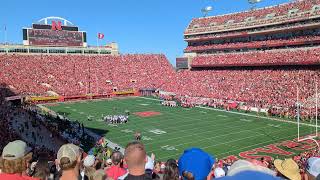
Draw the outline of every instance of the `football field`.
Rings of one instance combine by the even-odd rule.
[[[194,108],[168,107],[162,106],[158,100],[139,97],[132,97],[128,98],[116,98],[107,100],[89,101],[59,103],[46,105],[52,110],[73,120],[77,120],[84,123],[85,127],[101,135],[104,135],[107,139],[124,147],[130,141],[134,140],[134,132],[139,131],[142,135],[142,140],[146,147],[149,155],[152,151],[157,157],[157,159],[165,161],[169,158],[177,158],[182,154],[184,149],[192,147],[198,147],[220,158],[226,157],[230,155],[237,155],[242,152],[272,144],[279,143],[287,140],[291,140],[297,137],[297,125],[293,123],[271,120],[264,117],[259,117],[252,114],[226,112],[207,108],[202,108],[198,107]],[[129,122],[125,124],[120,124],[116,126],[108,124],[102,120],[102,116],[125,114],[125,111],[130,111]],[[307,135],[315,132],[313,127],[306,126],[301,126],[300,131],[301,135]],[[89,116],[92,121],[87,121]],[[290,152],[299,153],[293,150]]]

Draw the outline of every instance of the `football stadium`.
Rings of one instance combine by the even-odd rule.
[[[0,44],[0,179],[32,179],[36,180],[77,179],[101,180],[136,179],[186,180],[237,179],[320,179],[320,157],[318,128],[320,93],[320,0],[297,0],[261,8],[254,7],[261,0],[249,0],[253,7],[248,10],[226,14],[210,15],[214,7],[208,6],[202,9],[203,17],[194,17],[189,21],[182,34],[185,44],[182,56],[175,59],[174,65],[165,54],[149,53],[121,53],[121,45],[114,41],[103,45],[101,41],[105,38],[103,33],[96,33],[97,45],[90,45],[88,39],[90,32],[62,17],[54,16],[44,17],[21,28],[21,44],[6,42]]]

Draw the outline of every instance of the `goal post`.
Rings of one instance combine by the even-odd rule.
[[[319,101],[318,86],[316,82],[315,87],[315,95],[310,98],[303,103],[301,102],[299,102],[299,89],[297,85],[297,95],[296,108],[297,126],[298,126],[297,131],[297,138],[298,142],[304,141],[307,140],[313,140],[318,147],[318,151],[320,151],[320,147],[318,141],[316,140],[318,137],[318,105]],[[301,118],[301,116],[300,116],[302,108],[307,108],[311,109],[309,113],[311,118],[309,123],[302,123],[300,122]],[[300,131],[301,125],[307,126],[310,127],[310,135],[305,136],[301,136],[301,132]],[[312,110],[314,107],[315,109],[313,113]],[[314,112],[314,117],[313,118],[313,114]],[[314,119],[314,122],[311,120]]]

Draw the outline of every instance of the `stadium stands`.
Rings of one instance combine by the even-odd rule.
[[[216,50],[231,49],[231,50],[247,48],[250,49],[260,48],[267,47],[279,47],[297,45],[311,43],[316,43],[320,42],[320,37],[318,36],[315,36],[311,37],[303,37],[288,39],[282,39],[272,40],[260,41],[242,42],[232,43],[218,44],[206,45],[192,46],[188,46],[185,50],[185,52],[200,52],[208,50]]]
[[[319,0],[312,1],[302,0],[300,1],[296,1],[292,3],[281,4],[281,5],[248,11],[237,13],[212,17],[198,18],[193,19],[189,25],[185,33],[203,32],[209,30],[214,30],[227,29],[231,27],[242,27],[249,25],[244,21],[248,18],[252,18],[250,25],[254,24],[259,25],[270,23],[280,22],[283,23],[283,22],[297,18],[303,18],[301,19],[307,18],[313,15],[317,15],[318,11],[314,10],[315,5],[320,4]],[[299,11],[292,14],[288,14],[290,10],[294,10],[296,9]],[[233,22],[227,26],[224,26],[229,22]],[[239,25],[237,26],[237,22]],[[235,24],[235,26],[231,25]]]
[[[127,172],[131,175],[131,163],[127,166],[125,162],[142,162],[141,176],[147,179],[182,179],[182,176],[189,176],[198,175],[193,171],[185,172],[175,159],[170,159],[166,162],[156,162],[155,156],[145,165],[146,154],[143,144],[139,143],[129,144],[134,148],[138,148],[141,154],[128,157],[128,153],[137,152],[127,150],[125,155],[126,159],[115,149],[117,156],[97,140],[101,137],[83,128],[83,124],[71,122],[67,119],[38,114],[31,103],[20,106],[16,106],[6,102],[4,98],[8,96],[21,95],[49,95],[56,94],[64,96],[72,96],[92,94],[107,94],[113,91],[118,91],[130,89],[159,89],[169,93],[161,98],[173,101],[172,94],[176,94],[177,99],[183,107],[192,107],[196,105],[202,105],[222,107],[229,100],[243,103],[247,106],[270,110],[271,114],[280,115],[286,114],[288,118],[296,116],[297,87],[300,93],[299,101],[306,102],[315,98],[314,84],[320,84],[320,68],[319,36],[306,35],[302,34],[288,38],[279,37],[267,40],[250,40],[247,32],[256,32],[255,26],[263,26],[270,23],[283,24],[283,29],[295,30],[289,21],[298,22],[305,20],[319,19],[320,0],[300,0],[278,6],[219,16],[193,19],[185,32],[185,39],[191,38],[206,37],[197,44],[188,44],[185,53],[199,53],[192,59],[191,70],[181,70],[176,72],[164,55],[154,54],[102,55],[30,54],[23,53],[11,54],[0,54],[0,148],[2,155],[0,159],[0,179],[26,176],[44,179],[59,179],[60,175],[65,176],[61,170],[67,171],[71,169],[78,170],[73,172],[75,176],[86,176],[90,179],[106,179],[107,175],[112,174],[111,169],[121,170],[121,175]],[[191,166],[200,167],[208,164],[211,171],[208,175],[208,180],[220,176],[238,174],[232,167],[242,165],[248,169],[265,173],[271,171],[273,179],[278,171],[277,176],[292,179],[306,179],[310,175],[319,178],[320,170],[320,155],[313,145],[306,151],[285,161],[264,159],[249,160],[245,162],[230,158],[218,160],[211,158],[209,163],[197,164]],[[34,157],[29,160],[25,169],[18,171],[14,168],[9,168],[6,164],[14,165],[21,160],[25,160],[27,154],[14,160],[6,159],[5,150],[10,149],[10,142],[21,138],[33,149]],[[239,41],[231,43],[227,41],[219,44],[208,39],[216,36],[216,32],[220,31],[217,36],[239,35],[248,38],[245,42]],[[85,158],[80,162],[75,160],[82,157],[78,146],[73,145],[61,146],[66,143],[72,143],[81,146],[85,145],[92,147],[92,155]],[[301,109],[301,117],[312,116],[315,111],[314,107]],[[65,151],[69,148],[73,152],[65,152],[69,157],[61,157],[57,151]],[[280,49],[272,50],[259,50],[265,47],[275,47]],[[292,168],[288,174],[285,164]],[[215,51],[230,49],[228,53]],[[285,162],[282,170],[278,165]],[[45,161],[40,154],[46,154]],[[208,31],[215,31],[211,34],[204,33]],[[238,146],[229,145],[231,149]],[[302,24],[299,30],[304,31]],[[248,52],[241,52],[248,49],[252,50]],[[295,45],[303,45],[296,49]],[[57,164],[53,163],[58,158]],[[236,50],[240,52],[230,52]],[[59,164],[60,168],[55,167]]]
[[[149,55],[133,55],[111,56],[102,56],[62,55],[0,55],[0,59],[1,83],[8,85],[16,94],[42,95],[46,95],[49,90],[61,95],[82,95],[90,93],[101,94],[111,92],[115,87],[119,90],[133,88],[154,87],[158,87],[162,84],[167,82],[174,73],[173,68],[167,60],[165,56],[161,55]]]
[[[320,63],[319,48],[304,48],[300,49],[289,49],[283,50],[261,51],[255,51],[243,53],[233,53],[221,54],[207,55],[199,56],[193,59],[192,63],[192,67],[219,67],[224,66],[222,67],[233,66],[255,66],[286,65],[319,65]]]
[[[310,96],[314,94],[313,89],[314,85],[313,81],[317,80],[319,84],[320,76],[319,71],[307,70],[284,70],[270,69],[268,70],[219,70],[211,71],[213,70],[193,71],[181,71],[178,75],[175,84],[166,86],[167,90],[172,92],[176,92],[181,95],[187,95],[193,97],[209,97],[217,99],[228,99],[237,101],[246,102],[251,105],[257,107],[267,107],[271,106],[288,107],[293,106],[296,100],[296,88],[298,84],[301,89],[301,99],[305,100]]]

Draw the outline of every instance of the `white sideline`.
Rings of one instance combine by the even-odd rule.
[[[237,112],[229,111],[218,109],[207,107],[197,106],[195,106],[199,108],[212,110],[217,111],[229,113],[242,115],[244,116],[255,117],[265,119],[276,121],[289,123],[296,124],[298,123],[296,122],[285,120],[274,118],[266,117],[262,116],[258,116],[250,114],[248,114]],[[315,127],[317,126],[305,123],[301,123],[300,121],[301,126],[302,125],[313,127]],[[319,125],[318,127],[320,127]]]
[[[207,109],[217,111],[229,113],[242,115],[244,116],[255,117],[265,119],[276,121],[289,123],[296,124],[298,123],[296,122],[286,120],[282,120],[282,119],[266,117],[262,116],[258,116],[250,114],[243,113],[237,112],[229,111],[218,109],[208,107],[196,106],[198,108]],[[302,125],[313,127],[315,127],[317,126],[305,123],[301,123],[300,121],[301,126]],[[141,98],[157,101],[161,101],[157,99],[148,98],[144,97],[139,97]],[[318,127],[320,127],[319,125]]]

